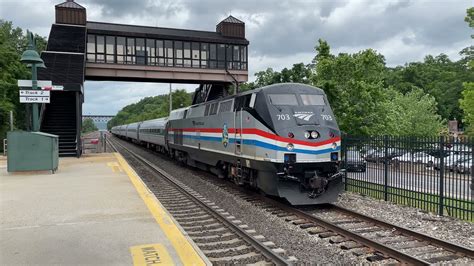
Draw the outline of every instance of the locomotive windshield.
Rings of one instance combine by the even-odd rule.
[[[301,102],[301,104],[299,103],[297,99],[297,95],[293,94],[269,94],[268,96],[269,100],[272,105],[282,106],[286,105],[287,106],[297,106],[302,104],[303,105],[307,106],[308,105],[324,106],[325,104],[324,95],[316,94],[303,94],[299,95]]]
[[[295,94],[269,94],[268,96],[271,104],[276,105],[292,105],[297,106],[298,104],[298,102]]]
[[[303,105],[325,105],[324,97],[323,95],[311,94],[300,94]]]

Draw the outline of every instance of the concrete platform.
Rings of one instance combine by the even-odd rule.
[[[61,158],[58,171],[54,174],[41,172],[6,173],[6,160],[0,160],[0,265],[34,264],[39,265],[65,264],[70,265],[86,264],[91,265],[152,265],[156,264],[193,265],[211,264],[177,224],[119,154],[98,154],[84,156],[80,158]]]

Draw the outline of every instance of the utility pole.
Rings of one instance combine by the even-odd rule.
[[[172,107],[172,85],[170,82],[169,87],[169,112],[171,115]]]

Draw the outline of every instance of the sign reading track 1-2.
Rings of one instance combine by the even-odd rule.
[[[50,91],[40,90],[20,90],[19,93],[20,99],[20,103],[50,103]]]

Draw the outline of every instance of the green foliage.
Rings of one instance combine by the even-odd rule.
[[[383,130],[381,133],[388,135],[399,136],[436,136],[440,134],[441,130],[445,127],[445,123],[437,113],[436,101],[434,97],[425,93],[420,89],[416,88],[404,94],[393,89],[386,92],[389,100],[384,102],[385,120]]]
[[[464,89],[462,93],[462,98],[460,101],[460,105],[464,113],[464,121],[468,126],[466,131],[469,135],[474,136],[474,82],[468,82],[464,83]]]
[[[416,62],[407,64],[402,67],[387,69],[385,80],[386,87],[390,86],[403,93],[406,93],[415,88],[420,88],[425,92],[435,97],[438,104],[437,107],[439,113],[443,119],[448,120],[454,119],[461,120],[462,114],[459,105],[459,101],[463,87],[462,83],[468,81],[474,81],[474,72],[467,67],[467,57],[453,63],[446,55],[441,54],[435,57],[431,56],[426,56],[423,62]]]
[[[161,95],[152,97],[147,97],[136,103],[128,105],[122,108],[114,118],[107,123],[108,130],[109,129],[115,126],[141,121],[165,117],[169,116],[169,94],[165,95]],[[192,99],[190,94],[183,89],[173,91],[172,96],[173,110],[188,106],[191,104]]]
[[[353,54],[342,53],[336,56],[330,54],[330,49],[328,43],[319,39],[319,44],[316,48],[317,53],[313,61],[315,63],[314,74],[312,77],[312,84],[317,87],[322,88],[326,93],[331,104],[341,130],[354,135],[375,135],[379,134],[383,128],[385,117],[384,107],[383,103],[386,99],[383,86],[383,79],[381,74],[385,71],[385,64],[384,57],[371,49],[366,50]]]
[[[244,84],[240,86],[240,91],[245,91],[277,83],[288,83],[288,82],[309,84],[311,80],[311,70],[310,66],[302,63],[298,63],[293,65],[291,69],[284,68],[281,72],[275,71],[271,68],[267,68],[266,70],[255,73],[256,81]]]
[[[91,118],[87,118],[82,121],[82,133],[87,133],[95,131],[99,130],[98,129]]]
[[[15,124],[15,128],[27,129],[26,112],[25,108],[29,105],[19,103],[19,91],[17,84],[17,79],[31,79],[31,72],[25,65],[20,62],[20,58],[28,43],[26,36],[22,29],[18,27],[14,29],[12,22],[0,20],[0,139],[5,138],[7,130],[9,130],[9,114],[12,110],[14,114]],[[40,52],[46,48],[46,39],[36,35],[37,50]]]

